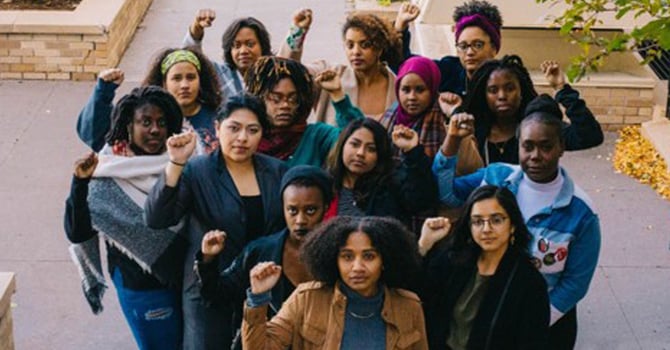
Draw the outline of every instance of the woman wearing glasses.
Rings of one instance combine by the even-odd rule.
[[[425,256],[423,294],[421,298],[424,304],[429,346],[433,349],[458,349],[541,349],[546,347],[549,319],[549,303],[545,280],[532,264],[528,249],[531,238],[513,193],[505,188],[493,186],[483,186],[472,192],[465,204],[464,219],[460,221],[450,234],[451,225],[446,218],[430,218],[424,224],[419,241],[419,252]],[[443,245],[433,248],[443,237],[447,237]]]
[[[340,128],[346,126],[350,120],[363,118],[362,114],[357,110],[347,113],[338,114],[337,121],[338,127],[320,122],[306,123],[314,101],[313,79],[305,66],[298,62],[288,59],[271,56],[264,56],[257,60],[247,72],[245,82],[248,92],[264,100],[271,129],[263,134],[258,151],[285,161],[289,167],[297,165],[311,165],[321,167],[324,163],[329,152],[337,141],[340,132]],[[325,80],[333,81],[335,72],[327,72],[316,78],[317,82]]]
[[[441,92],[449,92],[461,96],[466,94],[468,83],[474,72],[482,62],[495,58],[501,47],[501,36],[502,18],[497,7],[485,1],[473,0],[455,8],[453,15],[456,46],[458,56],[447,56],[435,61],[439,67],[442,79],[439,90]],[[406,3],[401,6],[395,22],[395,29],[403,34],[403,51],[405,59],[413,56],[410,50],[410,34],[407,27],[419,14],[419,9],[417,5]]]

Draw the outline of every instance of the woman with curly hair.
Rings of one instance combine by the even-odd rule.
[[[338,217],[309,234],[302,248],[302,258],[316,281],[300,284],[275,316],[268,322],[266,318],[268,304],[271,299],[269,292],[281,276],[281,266],[271,262],[257,264],[250,272],[251,287],[248,291],[242,328],[243,347],[252,349],[427,349],[424,321],[420,301],[415,294],[405,289],[411,287],[412,277],[418,272],[419,260],[414,236],[395,219],[372,217]]]
[[[388,108],[396,101],[394,90],[395,74],[387,67],[399,64],[401,56],[400,50],[401,46],[400,38],[387,21],[373,14],[354,13],[348,17],[342,28],[342,34],[345,52],[349,65],[331,65],[322,60],[306,65],[312,75],[316,76],[321,72],[328,69],[334,70],[341,78],[344,93],[349,96],[353,105],[358,106],[365,116],[378,120],[384,112]],[[295,14],[289,36],[282,46],[278,55],[300,60],[302,55],[302,44],[311,24],[311,10],[301,10]],[[335,125],[335,108],[327,91],[320,91],[313,117],[317,121],[324,121],[330,124]],[[310,20],[303,20],[306,16]]]
[[[221,38],[223,53],[223,63],[212,62],[221,81],[221,91],[225,99],[243,93],[245,89],[244,82],[244,77],[249,68],[262,56],[272,55],[270,36],[263,23],[253,17],[243,17],[234,20],[226,29]],[[198,11],[183,40],[183,46],[197,46],[200,50],[206,28],[211,26],[216,17],[216,12],[212,9],[205,8]]]
[[[214,126],[214,121],[217,109],[221,103],[222,99],[219,89],[220,84],[213,67],[205,56],[195,47],[180,49],[168,48],[157,54],[142,84],[144,86],[160,86],[167,90],[177,101],[184,117],[184,129],[196,131],[199,137],[199,153],[208,153],[216,149],[217,143]],[[124,72],[117,68],[112,68],[100,72],[98,82],[91,98],[78,117],[77,131],[81,139],[95,151],[100,150],[104,143],[104,137],[110,126],[109,118],[116,89],[120,86],[124,79]]]
[[[397,218],[408,223],[409,217],[413,214],[430,208],[437,204],[436,197],[436,184],[431,172],[431,160],[427,157],[418,141],[417,133],[411,129],[400,125],[396,126],[392,134],[393,144],[402,151],[402,161],[396,167],[392,158],[391,143],[385,129],[377,122],[369,118],[352,121],[343,131],[329,157],[328,168],[334,179],[335,196],[329,207],[326,218],[345,215],[362,216],[387,216]]]
[[[519,146],[517,131],[524,116],[532,113],[527,110],[530,101],[538,96],[528,71],[524,66],[521,58],[515,55],[506,55],[502,59],[485,61],[475,72],[472,78],[464,104],[458,108],[474,117],[474,133],[480,155],[486,165],[496,162],[519,164],[518,152]],[[565,149],[569,151],[588,149],[600,145],[603,141],[603,133],[600,125],[579,95],[569,84],[565,83],[564,76],[558,64],[553,61],[542,62],[541,68],[549,84],[555,90],[555,100],[565,108],[565,113],[571,124],[563,123],[562,136],[565,141]],[[556,114],[563,115],[559,109]]]
[[[419,241],[419,252],[426,257],[424,264],[424,281],[421,295],[424,305],[429,345],[434,349],[461,349],[546,349],[549,330],[549,300],[545,281],[531,261],[529,246],[531,238],[513,193],[505,188],[493,186],[482,186],[471,193],[465,204],[464,217],[452,231],[449,219],[437,217],[425,221]],[[443,246],[432,249],[434,245],[446,236]]]
[[[93,312],[97,314],[102,311],[102,297],[106,288],[100,261],[99,237],[103,238],[107,247],[108,272],[114,283],[121,308],[139,349],[181,349],[182,319],[179,287],[181,283],[179,239],[175,228],[149,229],[143,221],[143,204],[148,193],[162,172],[168,160],[165,143],[168,137],[181,131],[182,115],[178,104],[168,92],[154,85],[133,89],[130,94],[122,97],[111,113],[111,129],[106,138],[106,143],[99,155],[92,153],[76,162],[69,197],[66,202],[64,221],[65,231],[71,244],[70,252],[81,273],[83,290]]]
[[[258,150],[262,153],[284,160],[289,167],[296,165],[312,165],[321,167],[325,163],[327,155],[336,142],[341,128],[347,125],[350,120],[364,117],[359,113],[350,113],[338,118],[338,127],[319,122],[306,123],[313,104],[314,98],[314,82],[306,67],[294,60],[270,56],[264,56],[257,60],[248,71],[245,78],[248,92],[264,100],[271,127],[268,131],[264,133]],[[315,80],[328,84],[326,73]]]

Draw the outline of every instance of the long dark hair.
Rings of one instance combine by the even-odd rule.
[[[396,219],[383,217],[360,217],[340,216],[332,219],[309,233],[301,249],[301,257],[316,280],[332,285],[340,278],[337,261],[340,249],[345,246],[348,238],[353,232],[362,232],[366,234],[381,256],[383,265],[381,280],[387,287],[392,288],[416,289],[413,279],[419,270],[420,260],[415,235],[406,229],[404,225]]]
[[[220,106],[222,99],[219,78],[214,67],[208,58],[196,47],[187,47],[183,49],[191,52],[197,57],[200,63],[199,80],[200,83],[198,101],[203,105],[215,110]],[[151,85],[163,87],[165,83],[166,77],[161,72],[161,66],[164,59],[173,52],[182,49],[172,48],[168,48],[159,52],[155,57],[142,83],[143,86]]]
[[[328,170],[334,178],[334,187],[338,193],[342,188],[343,182],[348,170],[346,168],[343,161],[343,148],[347,141],[353,133],[359,129],[364,128],[368,129],[373,135],[377,153],[377,162],[374,168],[369,172],[357,179],[353,191],[355,199],[359,208],[363,208],[375,187],[385,184],[389,179],[392,174],[394,166],[393,159],[393,155],[389,138],[386,130],[381,124],[374,120],[369,118],[365,118],[353,121],[340,133],[337,143],[332,149],[328,157],[327,166]]]
[[[455,228],[447,238],[446,244],[450,252],[450,258],[457,264],[464,264],[477,258],[481,252],[481,248],[476,244],[472,238],[471,224],[470,217],[474,204],[483,200],[490,199],[496,199],[500,205],[506,212],[514,229],[513,235],[514,239],[514,244],[510,244],[508,248],[525,257],[529,257],[529,244],[531,237],[519,208],[514,194],[506,188],[489,185],[485,185],[474,190],[470,195],[465,203],[462,217],[457,223]]]
[[[117,141],[125,141],[129,140],[128,125],[133,122],[135,111],[139,108],[146,105],[152,105],[157,107],[162,110],[167,122],[168,137],[174,134],[180,133],[182,129],[183,117],[181,109],[173,96],[161,87],[151,85],[135,88],[128,94],[122,97],[114,107],[111,114],[111,127],[105,138],[106,142],[111,146]]]
[[[538,95],[534,87],[532,80],[528,71],[524,66],[520,57],[516,55],[505,55],[502,59],[485,61],[474,73],[470,82],[467,93],[463,106],[463,110],[471,114],[475,117],[475,128],[478,140],[486,137],[495,121],[495,113],[489,109],[486,98],[488,81],[493,72],[498,71],[505,71],[509,72],[515,76],[519,83],[521,91],[521,99],[519,108],[517,112],[516,120],[519,124],[523,119],[526,106]]]
[[[261,48],[261,55],[265,56],[272,55],[271,48],[270,36],[263,23],[253,17],[243,17],[235,20],[228,26],[222,36],[222,48],[224,53],[223,57],[225,62],[234,69],[238,69],[232,57],[232,49],[235,38],[240,30],[243,28],[248,28],[254,31]]]

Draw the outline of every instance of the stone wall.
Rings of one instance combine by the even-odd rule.
[[[103,16],[99,13],[109,8],[109,3],[104,4],[102,8],[97,8],[96,3],[114,0],[85,0],[74,12],[56,16],[48,14],[38,17],[22,18],[19,11],[8,11],[19,13],[11,24],[0,25],[0,79],[94,80],[100,70],[118,65],[121,58],[152,0],[115,0],[118,4],[111,15]],[[69,18],[78,19],[79,23],[67,23]],[[43,22],[39,23],[25,24],[29,20]],[[90,19],[89,23],[80,23],[86,17]]]
[[[578,85],[574,87],[580,92],[580,96],[586,101],[587,105],[605,130],[616,130],[626,125],[643,123],[652,119],[652,114],[654,105],[653,98],[653,88],[649,87],[582,87]],[[538,93],[551,93],[548,88],[538,88]]]
[[[15,291],[15,281],[13,273],[6,273],[2,272],[0,275],[0,349],[5,350],[14,350],[13,329],[13,323],[11,309],[11,298]]]

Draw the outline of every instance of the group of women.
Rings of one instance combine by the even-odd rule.
[[[123,81],[123,72],[116,68],[100,72],[95,91],[77,119],[77,133],[95,152],[76,162],[70,195],[66,202],[65,227],[87,300],[96,314],[102,310],[102,296],[106,287],[100,263],[98,235],[107,243],[108,265],[124,314],[140,349],[228,349],[240,328],[243,348],[493,349],[550,347],[550,303],[547,284],[531,261],[530,246],[534,240],[513,193],[501,186],[485,186],[471,192],[462,206],[447,219],[440,200],[443,192],[431,166],[440,155],[457,155],[456,175],[466,175],[494,162],[519,163],[520,129],[528,104],[538,96],[519,56],[494,57],[500,48],[502,19],[496,8],[484,1],[472,0],[457,8],[454,16],[459,57],[446,57],[438,61],[410,54],[408,25],[419,14],[416,6],[403,3],[394,26],[371,14],[352,14],[341,28],[348,65],[336,65],[321,61],[302,65],[300,58],[312,20],[311,10],[296,11],[289,33],[276,56],[272,55],[268,33],[261,22],[252,17],[235,20],[222,35],[224,64],[208,60],[199,49],[204,33],[217,17],[213,10],[200,10],[188,30],[183,48],[165,50],[158,54],[141,86],[113,104],[115,91]],[[277,191],[287,170],[301,164],[327,169],[334,187],[323,216],[325,223],[308,235],[299,252],[313,282],[299,285],[271,320],[266,319],[269,294],[282,275],[282,266],[264,262],[251,269],[245,303],[208,303],[202,298],[200,276],[193,271],[204,235],[213,230],[225,232],[226,249],[213,258],[216,270],[224,271],[251,241],[285,227],[282,194]],[[576,91],[563,81],[557,62],[547,61],[541,67],[571,123],[561,126],[560,137],[568,151],[595,147],[603,141],[601,128]]]

